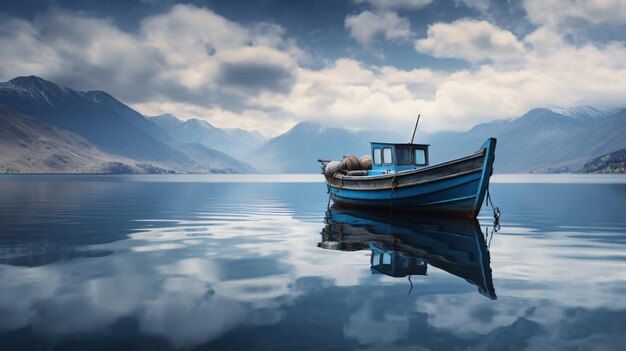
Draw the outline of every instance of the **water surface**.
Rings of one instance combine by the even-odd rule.
[[[490,210],[484,207],[478,222],[382,214],[371,214],[328,208],[326,189],[318,176],[0,176],[0,349],[47,350],[87,349],[334,350],[359,349],[397,350],[506,349],[514,350],[577,349],[621,349],[626,343],[626,177],[560,177],[502,176],[491,185],[492,198],[502,211],[501,229],[495,234]]]

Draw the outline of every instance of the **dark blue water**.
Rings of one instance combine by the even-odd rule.
[[[293,182],[305,178],[240,176],[239,182],[225,182],[229,177],[183,176],[0,176],[0,350],[112,350],[164,349],[255,350],[428,350],[490,349],[495,350],[618,350],[626,346],[626,181],[622,178],[564,178],[565,184],[512,181],[492,184],[490,193],[502,212],[500,231],[494,233],[492,213],[484,208],[478,222],[382,214],[371,214],[335,209],[327,212],[327,197],[323,182]]]

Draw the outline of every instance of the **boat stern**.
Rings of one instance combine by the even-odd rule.
[[[483,163],[481,178],[479,184],[478,191],[475,202],[474,207],[474,211],[472,215],[475,219],[479,213],[485,198],[486,193],[488,189],[489,185],[490,178],[493,173],[493,163],[495,160],[495,151],[497,142],[497,138],[491,137],[481,145],[481,150],[485,150],[485,157]]]

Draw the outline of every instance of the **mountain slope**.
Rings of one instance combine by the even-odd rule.
[[[497,173],[536,172],[545,172],[566,167],[573,169],[579,168],[586,161],[595,156],[617,149],[618,142],[610,143],[610,151],[600,139],[608,139],[619,138],[620,123],[623,131],[624,124],[618,120],[609,127],[601,127],[613,118],[605,114],[595,113],[597,109],[583,109],[586,115],[580,110],[564,114],[548,109],[538,108],[530,111],[517,119],[497,121],[476,126],[469,131],[439,140],[440,146],[434,145],[431,152],[434,160],[439,161],[458,157],[473,151],[487,138],[491,136],[498,138],[495,168]],[[592,140],[597,146],[590,145],[581,152],[580,139]]]
[[[178,141],[182,141],[200,143],[206,146],[225,152],[229,149],[233,142],[227,133],[220,129],[215,127],[208,122],[194,118],[184,121],[168,114],[149,118],[151,121],[158,125],[173,138]]]
[[[55,84],[34,76],[28,77],[19,77],[5,83],[0,83],[0,103],[26,114],[58,127],[74,132],[107,152],[140,160],[171,161],[189,161],[185,156],[131,123],[124,117],[112,111],[105,106],[87,100],[78,92],[68,88],[61,88]]]
[[[231,156],[220,151],[208,148],[201,144],[197,143],[179,143],[175,145],[183,151],[197,162],[199,166],[192,172],[207,173],[254,173],[258,170],[246,163],[238,160]]]
[[[498,167],[505,172],[515,172],[536,171],[546,166],[546,156],[564,140],[588,127],[588,121],[570,118],[546,109],[535,109],[512,121],[506,130],[500,129],[497,135],[499,140],[497,152],[502,156],[498,158]]]
[[[148,118],[171,136],[171,138],[180,142],[190,142],[199,143],[207,147],[238,157],[244,156],[263,142],[262,136],[242,129],[234,129],[226,130],[218,128],[206,121],[193,118],[184,121],[170,114],[167,114]]]
[[[338,160],[344,155],[353,154],[359,156],[369,154],[369,146],[353,133],[343,129],[335,128],[328,128],[312,122],[301,122],[285,133],[268,141],[250,155],[249,162],[258,169],[266,172],[305,173],[319,173],[320,165],[315,161],[319,159]]]
[[[598,157],[587,163],[583,166],[582,173],[626,173],[626,149],[622,149],[617,151],[604,155]]]
[[[73,133],[51,125],[29,116],[24,115],[5,107],[0,106],[0,161],[0,172],[27,172],[31,173],[40,172],[54,173],[95,172],[103,171],[102,166],[110,162],[126,160],[104,153],[81,137]]]
[[[119,101],[109,94],[103,91],[89,91],[85,92],[79,92],[79,94],[89,101],[102,106],[121,116],[130,123],[155,138],[162,141],[169,141],[170,139],[169,135],[158,126],[146,118],[141,114]]]
[[[224,171],[243,172],[249,171],[251,167],[223,153],[206,148],[192,148],[176,142],[158,126],[105,92],[98,91],[80,92],[67,88],[61,88],[55,84],[34,76],[20,77],[4,83],[0,83],[0,104],[35,118],[42,122],[73,133],[79,136],[102,152],[115,157],[139,163],[154,163],[166,168],[184,172],[220,172]]]
[[[591,128],[587,128],[572,136],[562,143],[554,151],[554,155],[558,155],[558,159],[553,156],[548,159],[561,167],[566,167],[570,170],[575,170],[579,169],[587,162],[596,157],[607,154],[616,150],[626,148],[626,109],[623,109],[613,115],[604,119],[599,123]]]
[[[588,121],[592,121],[599,118],[605,118],[613,115],[619,111],[619,109],[612,109],[595,107],[593,106],[584,105],[582,106],[576,106],[568,108],[550,108],[550,111],[557,113],[564,116]]]
[[[244,155],[248,154],[251,151],[261,146],[267,139],[264,135],[257,131],[251,131],[239,128],[230,128],[228,129],[223,129],[229,136],[239,144],[241,150],[241,154]]]

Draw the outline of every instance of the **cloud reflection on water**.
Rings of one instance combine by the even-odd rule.
[[[156,338],[175,348],[191,348],[204,345],[224,349],[264,345],[290,349],[304,342],[312,349],[337,348],[434,349],[480,349],[485,347],[518,349],[561,348],[609,348],[626,343],[623,331],[626,326],[625,272],[622,265],[624,223],[611,221],[613,214],[598,219],[611,225],[579,230],[575,219],[556,217],[554,221],[569,225],[557,231],[537,225],[536,217],[515,218],[516,206],[518,185],[503,185],[493,190],[505,211],[503,227],[491,242],[491,266],[499,300],[484,299],[471,284],[431,266],[427,276],[415,276],[411,296],[407,280],[370,274],[370,259],[366,251],[334,252],[318,248],[326,203],[322,184],[266,184],[262,189],[250,184],[200,184],[140,182],[126,183],[118,190],[107,181],[103,184],[86,182],[75,188],[53,184],[24,187],[24,183],[0,193],[2,203],[13,205],[8,213],[6,204],[0,211],[3,220],[12,213],[23,213],[8,227],[1,247],[21,248],[9,254],[28,258],[28,246],[23,245],[29,233],[38,238],[50,231],[49,245],[84,255],[64,255],[30,266],[0,263],[0,342],[21,341],[15,334],[59,344],[82,334],[83,348],[106,337]],[[49,219],[74,213],[76,223],[57,228],[46,226]],[[83,241],[87,229],[100,230],[100,234]],[[608,207],[622,204],[608,194]],[[83,206],[71,207],[64,203],[69,198]],[[108,208],[115,199],[123,199],[118,208]],[[599,240],[583,237],[591,232],[605,239]],[[193,186],[192,197],[188,188],[181,197],[181,186]],[[55,190],[75,193],[58,197]],[[516,224],[507,227],[507,213]],[[229,198],[227,206],[219,200]]]

